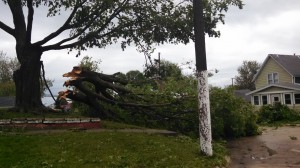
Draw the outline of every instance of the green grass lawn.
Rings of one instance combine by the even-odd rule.
[[[109,132],[83,132],[85,131],[73,132],[69,131],[62,133],[26,134],[26,131],[8,130],[0,129],[0,168],[8,168],[12,167],[17,168],[53,167],[54,168],[66,167],[77,168],[90,168],[99,167],[103,168],[107,167],[114,168],[149,168],[156,167],[163,168],[167,167],[190,168],[212,168],[217,166],[222,167],[227,163],[224,158],[226,154],[225,143],[214,143],[214,157],[208,157],[204,156],[199,153],[199,144],[198,140],[183,136],[175,136],[175,137],[141,133]],[[28,118],[59,117],[81,117],[80,115],[74,114],[51,114],[41,115],[26,113],[17,113],[4,110],[0,110],[0,119],[9,118]],[[103,127],[108,129],[141,128],[141,127],[108,121],[102,121]]]
[[[107,132],[96,133],[78,132],[67,132],[65,133],[39,134],[33,135],[4,133],[0,134],[0,167],[6,168],[13,167],[26,167],[30,168],[35,167],[85,167],[89,168],[94,167],[109,167],[114,168],[123,167],[135,168],[166,167],[185,167],[189,168],[198,167],[208,168],[223,165],[225,164],[224,156],[226,151],[222,144],[218,143],[214,143],[214,156],[210,158],[199,154],[199,146],[198,141],[183,136],[173,137],[169,137],[151,134],[135,133]]]

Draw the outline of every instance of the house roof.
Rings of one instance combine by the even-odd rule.
[[[250,95],[261,91],[267,89],[271,87],[277,87],[287,89],[300,91],[300,84],[286,83],[278,83],[274,84],[271,84],[261,88],[247,93],[246,95]]]
[[[0,107],[13,107],[15,104],[15,97],[0,97]]]
[[[284,69],[292,76],[296,77],[300,77],[300,55],[291,55],[273,54],[269,54],[263,63],[261,67],[258,72],[253,79],[254,82],[262,70],[269,59],[271,58],[277,63]]]
[[[270,58],[271,57],[279,64],[289,73],[293,76],[299,76],[300,78],[300,56],[298,55],[285,55],[269,54]]]

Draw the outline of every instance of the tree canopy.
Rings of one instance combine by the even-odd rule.
[[[182,71],[178,65],[169,61],[165,60],[156,60],[154,64],[152,65],[147,66],[145,70],[144,71],[145,76],[148,77],[158,77],[162,79],[164,79],[168,77],[173,77],[178,78],[182,77]]]
[[[243,61],[242,65],[238,67],[238,76],[235,77],[235,85],[236,85],[238,89],[244,89],[255,90],[255,85],[253,80],[255,75],[258,71],[261,65],[256,61]]]
[[[141,51],[146,51],[150,45],[167,42],[174,43],[187,43],[194,38],[193,33],[192,4],[190,0],[180,0],[176,1],[170,0],[98,0],[63,0],[59,1],[53,0],[29,0],[25,1],[19,0],[2,0],[4,4],[8,4],[13,15],[14,24],[15,28],[12,28],[0,21],[0,28],[13,36],[20,41],[22,37],[26,37],[26,41],[31,42],[34,13],[35,8],[39,8],[40,6],[44,6],[48,8],[48,17],[53,17],[63,12],[69,13],[69,17],[61,25],[57,30],[32,44],[36,46],[41,46],[42,51],[65,49],[73,49],[84,50],[95,46],[101,48],[116,42],[121,42],[121,46],[124,50],[128,45],[135,44]],[[205,30],[208,35],[218,37],[221,33],[215,29],[218,22],[224,22],[224,14],[228,9],[228,5],[235,5],[242,9],[242,4],[241,0],[217,1],[205,0]],[[53,44],[49,42],[64,32],[69,32],[69,37],[61,40]],[[24,17],[25,11],[25,6],[27,9],[27,22]]]
[[[99,64],[101,63],[101,60],[96,61],[92,60],[92,57],[86,56],[84,56],[80,62],[78,66],[82,68],[87,69],[91,71],[94,71],[99,72],[100,70]]]
[[[144,52],[148,56],[153,50],[153,46],[157,44],[170,43],[176,44],[179,43],[187,44],[190,40],[194,40],[193,21],[193,5],[192,0],[180,0],[176,1],[172,0],[59,0],[2,0],[3,3],[8,6],[12,15],[13,27],[6,23],[0,20],[0,29],[15,38],[16,44],[16,55],[21,65],[19,69],[14,72],[14,80],[16,87],[16,107],[26,111],[33,108],[44,108],[41,101],[40,84],[40,72],[42,65],[41,57],[44,51],[68,49],[78,51],[78,55],[84,50],[95,47],[102,48],[115,43],[120,43],[123,50],[128,46],[133,45],[137,47],[138,51]],[[205,0],[204,7],[205,32],[210,36],[218,37],[221,33],[215,28],[218,22],[224,22],[224,15],[230,5],[237,6],[241,9],[243,5],[241,0],[229,0],[223,1]],[[36,37],[33,29],[34,19],[34,14],[37,9],[44,10],[48,10],[47,17],[54,17],[63,13],[68,15],[58,28],[51,33],[43,37],[37,37],[35,42],[32,37]]]

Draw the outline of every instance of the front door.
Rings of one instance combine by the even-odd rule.
[[[272,95],[271,96],[272,104],[273,104],[281,102],[280,99],[280,94],[274,94]]]

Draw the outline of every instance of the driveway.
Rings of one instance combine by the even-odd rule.
[[[272,128],[263,128],[263,132],[262,135],[251,137],[247,137],[232,141],[228,142],[228,146],[230,153],[231,159],[231,163],[229,167],[234,168],[277,168],[294,167],[300,168],[300,127],[298,126],[293,127],[285,126],[284,127]]]

